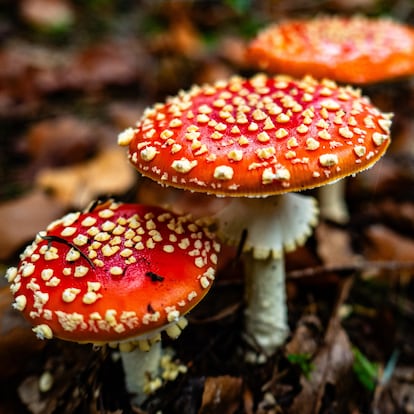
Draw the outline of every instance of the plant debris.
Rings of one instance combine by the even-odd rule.
[[[413,143],[414,81],[409,77],[362,87],[363,91],[381,111],[394,113],[390,149],[374,168],[346,180],[346,197],[350,220],[341,224],[322,219],[305,245],[286,255],[287,294],[290,334],[284,346],[268,360],[244,358],[252,351],[242,334],[245,304],[243,266],[236,247],[224,247],[214,285],[200,305],[189,314],[189,324],[176,342],[164,336],[162,342],[173,350],[185,371],[147,398],[139,408],[132,404],[124,383],[119,351],[111,348],[37,339],[28,323],[14,308],[5,278],[0,278],[0,359],[1,413],[38,414],[322,414],[326,413],[383,414],[414,413],[414,158]],[[237,74],[249,76],[256,72],[245,59],[245,46],[260,29],[277,20],[327,14],[386,16],[414,27],[414,5],[412,1],[320,1],[288,0],[275,1],[229,0],[222,2],[171,0],[130,2],[55,0],[2,1],[0,7],[0,121],[2,128],[0,159],[0,273],[17,264],[22,248],[52,221],[73,210],[84,209],[97,198],[115,197],[121,201],[166,206],[179,213],[190,212],[198,218],[214,214],[226,205],[226,200],[158,186],[143,178],[129,165],[124,151],[117,146],[117,134],[140,118],[145,108],[197,83],[211,82]]]

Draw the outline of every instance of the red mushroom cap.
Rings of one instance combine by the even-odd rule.
[[[360,16],[349,17],[324,16],[306,20],[289,20],[266,28],[248,45],[247,59],[252,65],[268,72],[277,73],[283,72],[295,76],[302,76],[308,74],[318,78],[327,77],[338,81],[362,84],[385,80],[414,73],[414,30],[410,27],[393,21],[389,19],[371,18]]]
[[[262,73],[250,79],[237,77],[211,85],[197,86],[147,110],[134,129],[130,128],[119,135],[119,145],[129,145],[129,158],[133,165],[144,175],[164,184],[191,190],[230,196],[250,195],[263,196],[301,190],[316,187],[370,167],[382,156],[388,146],[391,115],[382,113],[356,90],[349,87],[338,87],[334,82],[326,80],[319,82],[310,77],[297,80],[287,76],[268,77]]]
[[[177,321],[202,299],[209,289],[215,273],[219,245],[208,232],[190,220],[188,216],[180,216],[158,208],[132,204],[121,204],[106,202],[87,212],[71,213],[51,224],[45,232],[41,232],[21,256],[21,260],[17,268],[10,268],[6,275],[15,298],[14,306],[35,326],[34,330],[41,338],[54,336],[67,340],[92,343],[113,342],[139,337],[157,330]]]

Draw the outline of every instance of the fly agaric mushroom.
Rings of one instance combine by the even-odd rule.
[[[411,75],[414,71],[414,30],[410,27],[386,18],[370,18],[358,15],[349,17],[337,16],[321,16],[316,18],[299,20],[289,20],[266,28],[249,44],[247,54],[249,60],[261,69],[271,73],[285,73],[295,76],[311,75],[317,78],[327,78],[343,82],[357,84],[365,84],[407,75]]]
[[[316,223],[317,209],[313,198],[296,194],[283,194],[320,186],[372,166],[385,151],[389,143],[390,114],[383,114],[356,90],[349,87],[339,87],[332,81],[319,82],[310,77],[297,80],[287,76],[268,77],[262,73],[250,79],[236,77],[210,85],[196,86],[146,110],[139,122],[119,135],[118,144],[129,146],[129,159],[141,173],[162,184],[231,198],[230,204],[217,214],[218,232],[224,240],[237,245],[243,235],[247,278],[246,334],[268,354],[274,352],[284,341],[288,332],[284,287],[283,250],[293,250],[296,246],[304,243]]]
[[[41,340],[54,337],[84,343],[119,345],[124,363],[127,387],[130,392],[137,394],[137,401],[141,402],[147,393],[153,390],[156,384],[160,385],[159,373],[161,356],[160,333],[165,330],[170,337],[176,338],[186,323],[184,316],[206,295],[213,281],[220,245],[212,237],[210,233],[190,220],[188,216],[174,214],[160,208],[133,204],[119,204],[110,200],[94,207],[91,211],[71,213],[50,224],[46,231],[40,232],[33,243],[21,254],[19,266],[8,269],[6,276],[15,299],[14,305],[34,326],[33,330]]]
[[[414,74],[414,30],[410,27],[385,18],[369,18],[358,15],[349,17],[329,16],[320,16],[315,18],[298,20],[289,20],[266,28],[251,41],[247,49],[247,59],[254,66],[273,74],[281,72],[294,76],[310,75],[319,78],[328,78],[333,80],[361,84],[366,84]],[[348,221],[348,212],[345,200],[345,180],[340,180],[319,190],[319,200],[321,216],[342,223]]]

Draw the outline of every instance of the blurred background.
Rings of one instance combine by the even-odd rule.
[[[273,22],[322,14],[385,16],[414,26],[414,0],[360,0],[204,0],[0,0],[0,274],[17,262],[19,251],[49,222],[71,210],[84,208],[97,197],[112,195],[122,200],[168,205],[178,211],[190,210],[199,216],[220,208],[221,200],[186,195],[177,191],[160,192],[158,186],[140,178],[127,161],[125,148],[117,147],[117,134],[136,122],[146,107],[196,83],[212,82],[236,74],[249,75],[255,72],[245,60],[245,46],[260,29]],[[395,113],[391,148],[378,167],[347,182],[347,202],[351,216],[345,227],[323,222],[306,246],[288,258],[288,270],[355,263],[353,257],[389,263],[383,268],[368,269],[350,293],[339,304],[346,315],[354,314],[343,323],[352,343],[375,363],[367,366],[375,372],[368,382],[361,388],[350,387],[340,399],[338,387],[321,393],[333,404],[321,404],[330,412],[414,412],[414,342],[411,330],[414,317],[412,271],[403,267],[414,258],[414,77],[362,87],[364,91],[382,111]],[[72,394],[62,386],[60,394],[33,396],[36,382],[47,367],[67,380],[55,356],[74,352],[65,344],[52,349],[52,360],[45,354],[45,344],[35,340],[29,328],[10,309],[11,300],[5,280],[1,280],[0,334],[0,381],[10,392],[10,398],[0,402],[0,413],[130,412],[121,391],[95,411],[88,406],[67,404]],[[243,368],[226,361],[239,337],[235,333],[221,351],[214,342],[201,361],[195,362],[194,352],[186,360],[199,367],[180,386],[180,391],[191,394],[183,405],[155,401],[148,411],[197,413],[207,406],[201,399],[208,375],[230,375],[238,381],[224,383],[231,402],[221,413],[279,413],[282,406],[289,406],[303,387],[303,372],[290,371],[299,364],[288,360],[258,369],[255,383],[250,377],[242,386]],[[320,318],[309,323],[323,332],[332,320],[336,294],[343,293],[343,274],[325,271],[328,276],[296,274],[288,286],[293,327],[305,314]],[[242,297],[241,275],[225,262],[223,266],[223,281],[215,306],[208,302],[201,314],[213,309],[214,320],[198,325],[199,344],[210,338],[222,339],[223,332],[236,329],[240,321]],[[378,366],[385,369],[395,351],[402,355],[402,372],[397,379],[404,387],[388,388],[391,398],[378,391]],[[284,369],[290,370],[281,387],[270,380]],[[111,383],[105,374],[95,374],[102,385]],[[81,351],[80,361],[90,361],[89,351]],[[184,339],[180,346],[184,350],[191,349],[191,341]],[[299,405],[296,412],[307,413],[307,409]],[[57,401],[67,401],[63,408]]]
[[[263,27],[272,22],[321,14],[365,14],[371,16],[387,16],[410,24],[414,18],[414,1],[354,0],[311,1],[301,0],[277,1],[229,0],[225,1],[157,0],[151,1],[71,0],[33,0],[11,1],[2,0],[0,6],[0,226],[4,233],[0,245],[0,259],[6,259],[40,227],[62,211],[72,208],[83,208],[95,197],[109,194],[124,195],[130,191],[138,178],[125,161],[124,151],[116,146],[117,134],[138,120],[144,108],[195,83],[211,82],[235,74],[248,75],[255,72],[245,61],[244,50],[246,43]],[[404,97],[400,102],[401,83],[372,87],[366,91],[383,111],[392,111],[397,100],[398,108],[394,124],[394,148],[403,152],[412,145],[395,134],[410,135],[412,128],[412,81],[403,83]]]

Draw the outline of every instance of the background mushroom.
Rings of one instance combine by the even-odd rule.
[[[305,19],[289,20],[268,26],[264,29],[247,45],[247,59],[253,67],[265,70],[270,73],[285,73],[294,76],[310,75],[321,79],[325,77],[336,81],[364,85],[414,74],[414,29],[410,27],[387,18],[371,18],[360,15],[350,16],[325,16]],[[348,211],[345,200],[345,181],[340,180],[333,184],[320,189],[319,194],[321,216],[341,223],[348,221]]]
[[[34,326],[33,330],[40,339],[58,338],[83,343],[118,345],[124,362],[127,389],[138,396],[137,401],[141,402],[145,395],[161,385],[160,370],[161,353],[160,332],[165,330],[170,337],[176,338],[186,323],[184,317],[207,293],[213,281],[220,246],[212,237],[210,233],[196,224],[187,216],[180,216],[159,208],[133,204],[120,204],[109,201],[98,205],[85,212],[71,213],[50,224],[46,231],[39,232],[33,243],[22,253],[18,266],[10,268],[6,275],[15,299],[14,305]],[[179,371],[164,373],[164,379],[173,379]]]
[[[129,146],[129,159],[141,173],[162,184],[231,198],[231,204],[217,215],[219,235],[230,243],[237,244],[242,240],[248,276],[247,283],[246,336],[267,354],[273,353],[284,341],[288,332],[284,287],[283,249],[291,250],[305,241],[316,221],[316,207],[312,197],[283,194],[320,186],[372,166],[385,151],[389,143],[390,114],[383,114],[356,90],[349,87],[339,87],[332,81],[319,82],[310,77],[297,80],[287,76],[269,77],[261,73],[250,79],[234,77],[229,80],[194,87],[146,110],[139,122],[119,135],[119,144]]]
[[[414,29],[407,25],[402,24],[387,18],[372,18],[360,15],[353,16],[322,16],[299,20],[289,20],[271,25],[261,31],[248,45],[248,60],[257,67],[270,73],[286,73],[295,76],[311,75],[317,78],[327,78],[346,83],[363,85],[398,77],[410,75],[414,72]]]

